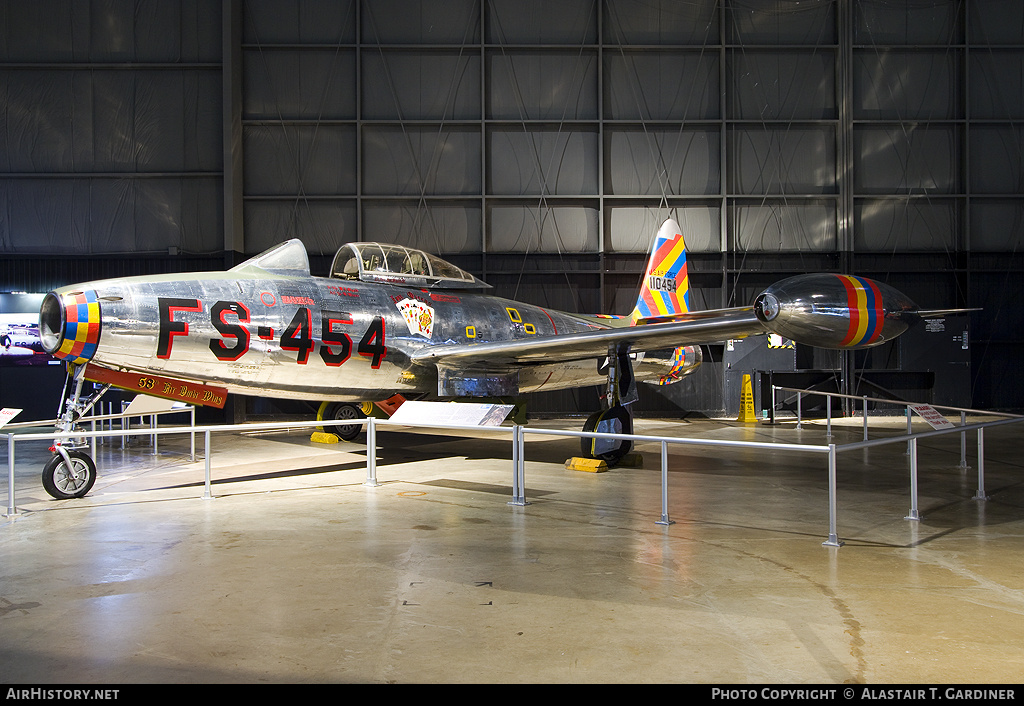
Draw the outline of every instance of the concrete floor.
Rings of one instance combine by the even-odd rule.
[[[975,501],[976,470],[959,470],[959,435],[921,441],[920,521],[907,521],[910,499],[905,443],[842,454],[839,461],[838,549],[822,546],[829,533],[825,458],[792,452],[670,447],[670,526],[660,526],[660,447],[641,444],[645,465],[595,474],[564,470],[564,460],[578,449],[575,439],[527,436],[526,507],[510,506],[512,474],[509,441],[393,431],[380,433],[378,487],[365,486],[365,445],[313,445],[306,432],[214,437],[214,499],[202,500],[204,462],[189,463],[186,440],[161,441],[158,457],[140,440],[130,448],[100,447],[100,481],[85,500],[53,501],[42,491],[38,473],[48,454],[42,443],[17,445],[18,516],[0,520],[0,680],[6,683],[393,682],[1007,683],[1020,682],[1024,657],[1024,508],[1019,429],[1015,424],[985,434],[987,502]],[[825,443],[823,425],[742,426],[733,422],[638,420],[638,433],[707,438]],[[859,420],[834,430],[836,443],[860,439]],[[881,420],[875,435],[894,434],[904,423]],[[578,419],[538,424],[577,429]],[[973,434],[969,437],[968,462],[977,466]]]

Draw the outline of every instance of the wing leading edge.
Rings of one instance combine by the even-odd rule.
[[[752,307],[738,307],[710,312],[704,312],[682,321],[602,329],[583,332],[508,341],[452,345],[436,345],[420,350],[411,357],[414,362],[423,364],[452,365],[472,367],[481,366],[489,368],[521,366],[591,359],[606,356],[610,346],[628,345],[633,352],[669,349],[681,346],[702,344],[766,333],[766,329],[756,316]]]

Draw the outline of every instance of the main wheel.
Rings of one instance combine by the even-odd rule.
[[[96,479],[96,467],[92,460],[86,453],[79,451],[68,451],[71,464],[70,468],[61,453],[56,453],[44,467],[42,474],[42,483],[45,490],[55,499],[83,498],[91,489]]]
[[[592,432],[622,434],[632,434],[632,419],[628,410],[623,405],[615,405],[611,408],[592,414],[586,421],[583,428],[583,432]],[[609,465],[613,465],[623,458],[632,448],[632,440],[607,439],[592,437],[581,437],[581,451],[585,456],[606,461]]]
[[[358,406],[348,403],[337,403],[328,408],[323,418],[330,420],[362,420],[365,416]],[[324,427],[325,432],[337,434],[343,441],[353,441],[363,429],[363,424],[349,424]]]

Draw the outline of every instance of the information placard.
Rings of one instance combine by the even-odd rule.
[[[485,426],[492,427],[499,426],[515,406],[509,405],[482,403],[405,401],[390,418],[393,422],[414,425],[455,426]]]
[[[0,412],[0,429],[9,422],[22,411],[21,409],[3,408]]]
[[[955,425],[934,408],[926,404],[914,404],[909,407],[935,429],[944,429],[953,428]]]

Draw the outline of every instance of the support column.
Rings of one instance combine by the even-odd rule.
[[[243,206],[243,170],[242,97],[242,37],[243,21],[242,0],[223,0],[222,9],[222,89],[223,167],[223,204],[225,267],[229,268],[235,265],[235,253],[244,253]]]

